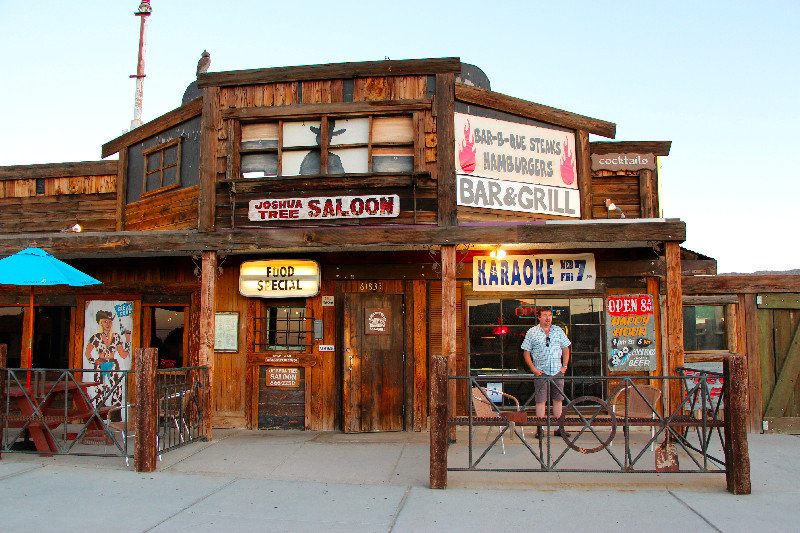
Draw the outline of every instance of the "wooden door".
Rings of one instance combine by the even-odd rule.
[[[800,434],[800,295],[794,294],[759,295],[759,349],[761,361],[761,389],[764,408],[763,419],[763,428],[765,432],[774,432]]]
[[[404,339],[403,294],[365,293],[344,293],[343,344],[343,428],[345,432],[403,431],[404,390]]]

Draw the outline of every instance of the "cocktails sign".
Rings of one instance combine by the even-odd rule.
[[[647,294],[611,296],[606,299],[605,311],[608,364],[609,370],[613,372],[622,371],[650,371],[656,369],[656,354],[654,308],[652,296]]]

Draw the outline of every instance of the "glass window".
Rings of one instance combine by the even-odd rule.
[[[684,351],[699,351],[724,350],[728,349],[725,314],[723,305],[699,305],[693,306],[689,305],[683,307],[684,343]]]
[[[150,148],[143,151],[144,163],[143,197],[180,187],[180,169],[181,145],[182,137],[178,138],[169,141]]]
[[[295,307],[273,306],[267,308],[264,323],[267,342],[266,350],[304,350],[306,343],[305,312],[305,307]]]
[[[470,371],[472,375],[488,375],[500,373],[530,373],[523,360],[521,345],[527,330],[539,323],[536,314],[538,307],[547,307],[553,310],[553,322],[564,330],[572,342],[570,363],[567,376],[604,376],[603,311],[603,298],[547,298],[470,299],[467,303]],[[602,381],[566,382],[567,392],[570,397],[589,395],[602,397],[603,385]],[[505,391],[525,401],[532,392],[527,390],[525,385],[508,384]]]
[[[356,174],[388,172],[412,172],[414,168],[414,135],[413,120],[411,116],[369,116],[350,118],[323,116],[318,119],[296,120],[281,120],[263,123],[243,124],[241,129],[240,156],[241,175],[245,178],[330,174]]]
[[[182,307],[150,307],[152,320],[151,335],[151,346],[158,348],[158,368],[175,368],[183,366],[184,311]]]
[[[0,344],[7,344],[7,357],[6,366],[9,368],[19,368],[21,359],[23,320],[24,311],[22,307],[0,307]]]

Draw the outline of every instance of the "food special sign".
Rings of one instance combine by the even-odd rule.
[[[644,294],[607,297],[605,306],[606,320],[606,336],[608,344],[608,365],[610,371],[649,370],[655,370],[656,366],[655,325],[652,295]]]
[[[575,217],[580,217],[575,150],[575,135],[571,132],[528,125],[459,113],[455,113],[455,165],[458,176],[458,205]]]
[[[594,254],[589,254],[549,255],[532,255],[508,256],[499,260],[486,257],[474,257],[473,262],[473,291],[510,291],[595,289],[596,276]]]
[[[267,298],[306,297],[314,296],[319,292],[320,282],[320,269],[317,262],[309,260],[266,260],[243,262],[240,268],[239,285],[240,293],[244,296]]]
[[[325,220],[330,219],[355,218],[398,217],[400,212],[400,201],[398,195],[368,195],[364,196],[341,196],[298,198],[266,199],[250,200],[249,205],[248,218],[252,221],[277,220]]]

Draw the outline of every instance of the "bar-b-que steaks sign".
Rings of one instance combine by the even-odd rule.
[[[606,299],[605,311],[608,364],[610,371],[648,370],[656,370],[656,354],[654,313],[652,296],[645,294],[630,295],[612,296]]]
[[[575,135],[569,131],[524,124],[460,113],[455,113],[455,165],[457,176],[457,204],[462,206],[574,217],[580,217],[580,198],[577,185]]]

